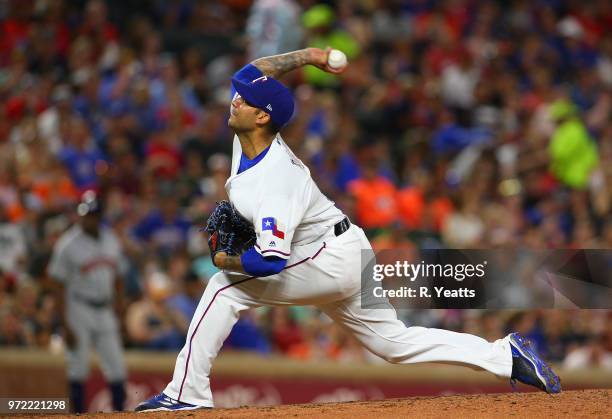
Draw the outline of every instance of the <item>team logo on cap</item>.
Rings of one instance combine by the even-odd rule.
[[[253,84],[260,81],[267,81],[267,76],[264,76],[257,78],[252,81],[251,83]]]
[[[267,108],[270,112],[271,111],[273,110],[271,104],[269,104],[266,106],[266,110]]]

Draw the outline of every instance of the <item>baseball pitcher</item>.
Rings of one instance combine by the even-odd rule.
[[[290,53],[257,59],[238,71],[232,79],[233,94],[228,124],[234,132],[232,170],[225,186],[232,205],[224,202],[212,215],[207,228],[213,261],[222,271],[211,278],[190,325],[185,345],[178,355],[172,380],[160,394],[140,404],[135,410],[183,410],[214,407],[209,380],[212,363],[242,311],[263,305],[315,305],[358,339],[367,349],[390,362],[402,364],[421,362],[452,362],[486,370],[496,375],[529,384],[551,393],[561,391],[559,379],[518,334],[511,334],[492,343],[473,335],[420,327],[405,327],[391,306],[387,309],[367,309],[361,307],[361,252],[371,248],[363,230],[355,225],[318,189],[307,168],[292,152],[279,134],[279,130],[289,122],[294,110],[293,94],[277,80],[282,74],[310,64],[330,73],[341,73],[345,67],[333,68],[328,63],[329,49],[308,48]],[[253,226],[254,234],[251,240],[239,237],[243,231],[241,216]]]

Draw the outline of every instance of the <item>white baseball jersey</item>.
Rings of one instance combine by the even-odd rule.
[[[484,369],[502,377],[510,377],[512,368],[512,357],[508,338],[490,342],[473,335],[420,327],[407,327],[399,320],[392,306],[387,304],[380,308],[364,308],[361,303],[362,293],[368,292],[361,289],[361,259],[364,251],[372,249],[363,231],[354,225],[337,237],[332,227],[345,216],[319,190],[311,178],[308,170],[293,154],[278,135],[263,159],[242,173],[237,174],[242,151],[235,136],[232,171],[225,186],[232,202],[240,213],[254,223],[260,254],[288,258],[287,265],[280,273],[261,278],[230,272],[219,272],[210,279],[191,322],[185,344],[177,358],[172,380],[162,392],[169,397],[192,405],[210,407],[214,405],[209,379],[212,363],[242,311],[263,305],[315,305],[351,333],[370,351],[391,362],[404,364],[430,361],[460,363]]]
[[[234,140],[231,177],[226,181],[226,189],[230,200],[241,214],[254,225],[257,237],[256,249],[264,256],[275,256],[289,260],[292,246],[309,244],[320,240],[333,226],[345,217],[332,201],[325,197],[311,178],[309,169],[296,157],[278,134],[264,158],[254,166],[241,173],[237,174],[243,149],[236,135]]]

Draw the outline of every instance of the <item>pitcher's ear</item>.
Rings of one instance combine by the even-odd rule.
[[[266,112],[259,109],[259,112],[256,118],[256,123],[258,126],[262,126],[268,124],[271,120],[271,119],[270,115]]]

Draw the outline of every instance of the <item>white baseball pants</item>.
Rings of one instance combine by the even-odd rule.
[[[511,349],[506,338],[491,343],[477,336],[438,329],[405,326],[397,317],[395,310],[389,305],[389,309],[365,309],[361,307],[361,250],[371,247],[362,229],[354,225],[340,237],[330,236],[325,242],[293,247],[287,267],[279,274],[263,278],[253,278],[242,275],[220,272],[212,277],[200,301],[189,328],[186,343],[178,355],[172,380],[164,390],[165,395],[183,402],[213,408],[213,401],[209,380],[212,363],[239,316],[240,311],[263,305],[315,305],[350,332],[370,351],[392,363],[441,362],[459,363],[488,371],[500,377],[510,377],[512,366]]]

